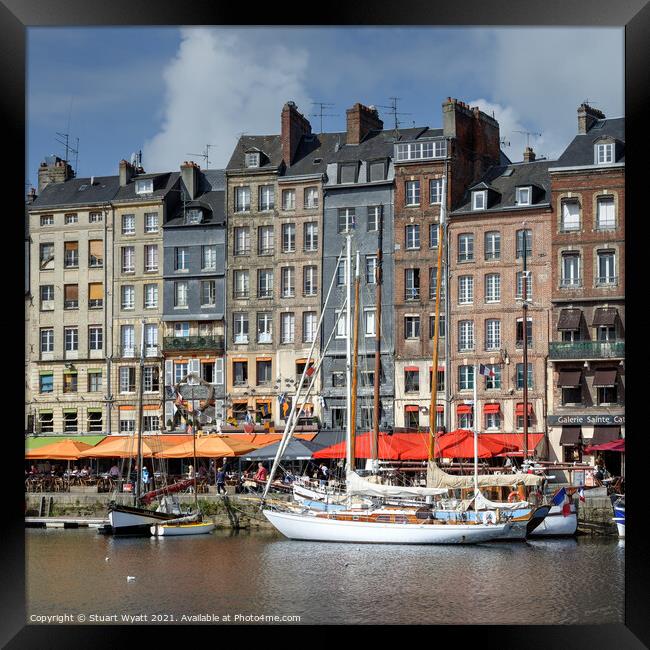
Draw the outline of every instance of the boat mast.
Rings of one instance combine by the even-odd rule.
[[[446,217],[446,171],[443,176],[441,189],[442,197],[440,212],[438,232],[438,253],[436,275],[436,288],[433,345],[433,353],[431,379],[431,392],[429,414],[429,427],[430,431],[428,457],[429,461],[434,460],[434,453],[436,429],[437,410],[436,412],[437,392],[438,356],[440,303],[442,268],[442,258],[444,235],[443,236]]]
[[[478,404],[477,395],[478,375],[479,365],[475,363],[473,372],[474,376],[473,387],[473,419],[474,449],[474,480],[475,494],[478,494]]]
[[[346,422],[346,457],[347,467],[350,471],[353,467],[353,449],[351,445],[352,417],[352,378],[351,374],[352,370],[351,347],[351,296],[352,292],[351,269],[351,242],[352,234],[349,229],[346,238],[346,287],[347,291],[346,318]]]
[[[381,364],[381,330],[382,308],[382,273],[383,253],[382,249],[383,243],[383,210],[379,207],[378,240],[378,244],[376,257],[375,278],[376,329],[375,346],[375,360],[374,375],[373,398],[373,434],[371,438],[371,465],[373,473],[377,472],[378,464],[378,446],[379,430],[380,408],[380,386]]]
[[[350,467],[350,471],[355,469],[355,457],[354,453],[356,442],[356,417],[357,395],[358,373],[358,341],[359,319],[359,297],[360,285],[359,252],[357,251],[356,258],[355,281],[354,325],[353,340],[352,388],[351,399],[351,425],[350,434],[352,454]]]
[[[526,223],[524,222],[524,228],[522,232],[523,260],[522,289],[522,313],[523,351],[523,454],[524,463],[528,458],[528,352],[527,335],[528,331],[527,322],[527,311],[528,307],[527,294],[527,243],[528,239],[525,227]]]
[[[141,319],[141,326],[140,363],[139,361],[140,371],[139,375],[140,379],[139,386],[138,409],[138,428],[137,451],[137,466],[135,490],[135,504],[137,504],[141,495],[141,483],[143,467],[142,448],[143,409],[144,359],[144,338],[145,320]]]

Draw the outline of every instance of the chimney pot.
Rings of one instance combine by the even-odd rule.
[[[284,104],[281,114],[281,137],[282,157],[285,165],[290,166],[294,160],[295,155],[303,135],[307,135],[311,134],[311,125],[307,118],[298,111],[295,102],[289,101]]]
[[[536,157],[536,155],[531,147],[526,147],[524,151],[523,160],[526,163],[535,161]]]
[[[356,103],[354,106],[346,111],[347,129],[346,144],[359,144],[366,136],[370,131],[383,129],[383,121],[380,119],[376,108],[370,108],[360,103]]]

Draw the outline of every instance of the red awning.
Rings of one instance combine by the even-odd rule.
[[[515,414],[518,416],[523,416],[524,412],[524,407],[523,403],[517,403],[516,406],[516,410]],[[533,408],[532,404],[528,403],[528,413],[529,415],[533,415]]]
[[[438,372],[444,372],[445,370],[445,366],[438,366]],[[432,370],[432,366],[429,366],[429,372],[433,371]]]
[[[413,435],[413,442],[397,434],[389,435],[385,433],[379,433],[378,442],[378,455],[380,459],[385,459],[394,460],[401,459],[403,453],[417,443],[416,438],[420,438],[420,436]],[[371,458],[371,434],[367,433],[363,433],[356,436],[355,443],[355,458]],[[345,458],[346,454],[346,441],[342,441],[334,445],[330,446],[313,453],[313,458]]]
[[[463,404],[459,404],[457,408],[457,414],[468,414],[472,413],[472,405]]]
[[[601,444],[586,447],[584,451],[586,454],[590,454],[596,451],[617,451],[621,453],[625,453],[625,439],[619,439],[613,441]]]
[[[436,405],[436,412],[443,413],[444,411],[444,406],[442,405]]]
[[[407,366],[403,369],[406,371],[413,372],[419,372],[419,367],[415,366]]]
[[[485,404],[483,408],[483,412],[486,414],[490,414],[499,413],[500,411],[500,404]]]
[[[408,412],[417,412],[419,411],[419,407],[416,405],[406,405],[405,407],[405,411]]]
[[[488,434],[480,434],[483,436],[488,436],[499,443],[513,447],[518,451],[523,450],[523,433],[492,433]],[[544,433],[528,433],[528,453],[534,451],[544,437]]]

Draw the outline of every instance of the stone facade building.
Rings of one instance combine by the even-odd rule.
[[[553,209],[554,213],[550,229],[552,239],[551,324],[549,334],[549,428],[550,460],[571,461],[582,459],[583,445],[608,442],[624,436],[625,367],[624,362],[625,315],[624,298],[625,274],[625,118],[608,118],[600,111],[583,103],[578,109],[578,133],[550,170]],[[621,453],[607,453],[605,461],[611,474],[620,475]]]

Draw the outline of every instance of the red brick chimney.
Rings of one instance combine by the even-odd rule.
[[[535,161],[536,157],[536,155],[531,147],[527,146],[524,151],[523,157],[523,161],[527,163]]]
[[[284,105],[281,115],[281,135],[282,157],[285,165],[290,166],[293,161],[302,136],[311,134],[311,127],[310,123],[297,109],[296,105],[293,101],[289,101]]]
[[[49,183],[55,183],[64,182],[76,176],[69,163],[52,154],[46,157],[40,165],[38,173],[38,190],[39,194]]]
[[[376,108],[371,108],[357,102],[354,106],[346,111],[347,125],[347,130],[346,143],[356,145],[360,143],[370,131],[383,129],[383,121],[379,118],[378,113]]]
[[[578,109],[578,134],[586,134],[598,119],[605,119],[605,114],[601,111],[592,107],[585,103],[582,103]]]

